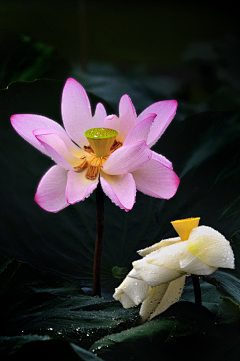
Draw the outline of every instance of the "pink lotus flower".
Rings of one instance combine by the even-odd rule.
[[[64,88],[62,98],[62,117],[66,131],[56,122],[43,116],[30,114],[16,114],[11,117],[11,122],[14,128],[22,137],[39,150],[53,159],[57,163],[48,170],[39,183],[35,197],[36,202],[44,209],[51,212],[57,212],[71,204],[84,200],[94,191],[100,181],[103,191],[117,206],[128,211],[133,207],[137,190],[154,197],[168,199],[174,196],[179,184],[179,179],[173,170],[171,162],[164,157],[150,150],[151,146],[155,144],[172,120],[176,112],[177,104],[175,100],[157,102],[148,107],[137,117],[134,106],[127,94],[122,97],[119,106],[119,118],[115,115],[107,116],[104,106],[100,102],[96,108],[95,115],[92,116],[90,103],[87,95],[81,84],[69,77]],[[112,131],[116,136],[104,154],[96,154],[97,150],[88,140],[84,133],[91,128],[101,128],[94,131],[98,136],[104,127],[108,138]],[[106,139],[101,139],[102,144],[106,143]]]

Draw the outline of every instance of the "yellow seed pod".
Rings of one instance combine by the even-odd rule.
[[[115,140],[118,133],[117,131],[112,129],[106,128],[93,128],[88,130],[84,133],[88,140],[95,153],[98,157],[105,157],[108,153]]]
[[[172,221],[171,223],[176,231],[180,237],[182,241],[184,241],[188,239],[192,229],[198,227],[200,219],[200,217],[197,217],[193,218],[189,218],[180,220]]]

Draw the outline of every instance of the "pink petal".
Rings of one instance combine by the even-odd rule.
[[[66,194],[65,196],[66,191],[67,177],[67,171],[57,165],[56,165],[51,168],[45,174],[39,183],[35,197],[35,201],[45,210],[51,212],[57,212],[61,210],[69,205],[66,199]]]
[[[160,155],[153,153],[153,157],[150,161],[143,165],[143,167],[132,173],[138,190],[145,194],[158,198],[170,199],[176,192],[180,181],[178,177],[173,170],[166,165],[166,159]]]
[[[47,135],[45,136],[49,135],[49,141],[50,139],[50,135],[55,135],[60,139],[61,139],[63,143],[64,143],[67,150],[73,155],[77,157],[81,156],[81,155],[86,153],[74,143],[73,142],[69,137],[65,131],[64,128],[62,132],[60,132],[56,130],[43,128],[38,128],[40,129],[35,129],[33,132],[34,136]]]
[[[111,200],[111,201],[122,209],[125,209],[126,211],[131,210],[135,202],[136,191],[136,187],[134,179],[130,173],[119,175],[108,175],[102,172],[101,173],[100,181],[102,188],[104,192]]]
[[[154,121],[150,130],[147,142],[148,146],[151,147],[156,143],[170,123],[174,116],[175,116],[177,107],[177,102],[174,100],[168,100],[166,101],[161,101],[153,104],[144,110],[138,117],[138,122],[143,120],[149,113],[153,113],[157,114],[157,115]]]
[[[165,157],[164,156],[153,151],[152,150],[152,155],[151,159],[154,160],[158,161],[159,162],[167,167],[171,169],[173,169],[172,163]]]
[[[66,169],[74,169],[71,167],[77,167],[80,163],[79,159],[81,156],[87,154],[74,144],[67,135],[62,133],[50,130],[42,129],[38,129],[33,132],[35,136],[44,147],[51,158],[59,165]],[[71,150],[76,156],[75,156],[69,151]]]
[[[66,190],[67,199],[68,203],[73,204],[77,202],[81,201],[90,196],[90,194],[94,191],[97,186],[98,182],[98,177],[97,179],[93,181],[86,179],[85,175],[86,173],[86,169],[85,171],[79,172],[70,171],[68,172],[67,185],[67,192]]]
[[[27,141],[32,145],[45,154],[47,154],[46,150],[36,138],[33,134],[33,130],[40,128],[43,128],[55,130],[62,133],[65,133],[65,130],[56,122],[50,119],[43,116],[31,114],[16,114],[12,116],[11,117],[11,121],[12,125],[17,132]]]
[[[104,107],[101,103],[98,103],[96,107],[96,109],[94,117],[94,122],[100,123],[101,124],[100,127],[103,127],[104,123],[103,125],[103,121],[107,116],[107,115],[106,111]],[[90,129],[92,128],[87,128]]]
[[[119,134],[118,135],[117,140],[123,142],[127,136],[130,131],[134,128],[137,123],[137,118],[135,109],[128,95],[124,95],[120,100],[119,107],[119,117],[115,116],[112,115],[106,118],[104,122],[104,127],[112,129],[117,130]]]
[[[82,149],[84,145],[88,145],[88,142],[84,134],[86,130],[97,127],[103,127],[103,122],[106,115],[106,111],[105,113],[102,105],[98,105],[96,112],[96,116],[94,119],[92,116],[90,103],[86,92],[82,86],[78,82],[71,78],[69,78],[66,83],[63,90],[62,99],[62,116],[65,128],[68,134]]]
[[[127,136],[124,142],[124,146],[127,145],[133,144],[141,140],[147,141],[148,135],[152,124],[156,116],[156,114],[148,114],[148,116],[143,120],[136,125],[130,132]]]
[[[46,150],[46,154],[51,157],[52,160],[58,165],[66,170],[73,170],[73,167],[68,163],[66,159],[63,158],[61,154],[60,154],[46,142],[44,141],[46,137],[46,136],[43,135],[43,136],[40,135],[36,137],[45,149]]]
[[[147,146],[145,141],[140,141],[135,144],[131,145],[123,146],[111,154],[102,167],[103,172],[110,175],[118,175],[132,172],[143,166],[147,162],[151,159],[151,150]]]

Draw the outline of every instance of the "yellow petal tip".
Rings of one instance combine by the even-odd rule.
[[[188,239],[192,229],[198,227],[200,219],[200,217],[192,217],[194,218],[190,218],[173,221],[171,223],[176,231],[180,237],[182,241],[184,241]]]

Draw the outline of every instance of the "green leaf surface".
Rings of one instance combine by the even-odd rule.
[[[21,336],[3,337],[0,336],[0,353],[2,350],[1,360],[20,360],[18,359],[31,360],[36,359],[50,361],[63,361],[67,360],[76,361],[101,361],[102,359],[95,355],[91,352],[84,349],[80,347],[63,340],[55,339],[51,339],[47,336],[29,335],[26,336],[22,335]]]
[[[56,275],[43,271],[36,270],[28,265],[16,261],[12,261],[3,269],[0,275],[0,281],[1,287],[0,294],[1,308],[0,312],[1,320],[0,332],[1,338],[1,351],[5,353],[12,353],[26,343],[34,341],[53,339],[63,340],[69,343],[73,343],[84,348],[88,348],[97,340],[105,335],[113,332],[117,327],[121,330],[124,329],[133,322],[137,315],[137,309],[124,310],[120,304],[116,301],[111,301],[98,297],[89,296],[84,293],[79,286],[69,282]]]
[[[149,360],[153,361],[164,360],[173,360],[177,359],[184,360],[205,360],[209,361],[213,359],[216,360],[237,360],[240,349],[239,343],[240,339],[239,329],[239,323],[235,326],[230,325],[223,322],[217,322],[217,319],[204,307],[187,302],[179,302],[171,307],[159,317],[151,321],[139,326],[114,335],[109,335],[98,341],[91,348],[92,351],[107,361],[125,361],[136,360],[140,361]],[[236,320],[236,310],[229,312]],[[237,313],[237,322],[239,322],[239,307]],[[228,304],[228,309],[232,307]]]

